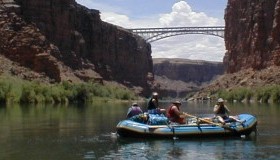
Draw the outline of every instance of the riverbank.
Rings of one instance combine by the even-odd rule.
[[[280,103],[280,67],[275,66],[271,67],[261,70],[257,71],[250,69],[231,74],[225,74],[220,77],[214,81],[208,86],[204,88],[200,91],[193,95],[188,97],[189,99],[190,97],[194,100],[217,99],[215,98],[221,97],[229,101],[240,101],[238,102],[247,101],[251,101],[267,103],[268,102]]]
[[[5,76],[1,75],[0,78],[0,102],[3,103],[59,103],[88,102],[92,102],[98,100],[110,101],[111,100],[133,100],[138,98],[132,91],[125,87],[120,86],[112,83],[107,83],[101,84],[96,82],[78,83],[64,82],[51,84],[34,81],[28,81],[17,78],[18,77]]]

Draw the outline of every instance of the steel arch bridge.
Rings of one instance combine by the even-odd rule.
[[[217,36],[217,37],[224,38],[224,33],[225,27],[223,26],[213,26],[209,27],[180,27],[160,28],[140,28],[128,29],[132,32],[138,35],[143,37],[146,41],[150,43],[156,41],[169,37],[187,34],[201,34]]]

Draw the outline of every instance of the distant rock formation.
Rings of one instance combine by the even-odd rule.
[[[202,61],[183,59],[169,59],[157,58],[153,59],[155,79],[157,84],[158,89],[162,96],[167,97],[184,97],[188,94],[200,90],[200,88],[209,83],[213,80],[218,76],[224,74],[224,67],[222,62],[214,62]]]
[[[78,4],[73,0],[0,0],[0,34],[1,38],[0,49],[1,54],[18,63],[35,71],[43,73],[58,82],[66,80],[73,81],[85,81],[99,79],[112,81],[116,81],[130,87],[139,86],[147,90],[151,81],[153,80],[151,50],[150,44],[146,43],[144,39],[130,32],[123,28],[101,21],[99,10],[88,9]]]
[[[251,1],[243,0],[229,0],[227,7],[225,11],[225,40],[226,48],[227,52],[224,58],[224,61],[226,68],[227,73],[233,73],[245,69],[251,68],[255,70],[258,70],[266,68],[270,66],[280,66],[280,0],[249,0]]]
[[[153,59],[154,69],[154,74],[160,76],[165,76],[170,79],[173,80],[180,80],[186,82],[192,82],[198,84],[200,84],[211,81],[214,77],[218,75],[222,75],[224,72],[223,62],[212,62],[199,60],[177,59],[170,59],[156,58],[158,59]]]

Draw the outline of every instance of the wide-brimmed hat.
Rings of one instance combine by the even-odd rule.
[[[139,105],[135,102],[131,104],[133,105],[131,106],[137,106]]]
[[[174,104],[181,104],[181,102],[177,100],[178,101],[171,102]]]
[[[218,101],[220,103],[225,101],[221,98],[219,98]]]

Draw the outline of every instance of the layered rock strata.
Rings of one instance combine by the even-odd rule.
[[[42,1],[34,0],[1,0],[0,10],[1,16],[0,23],[1,37],[0,53],[24,66],[39,72],[43,72],[57,81],[66,80],[70,78],[71,81],[78,80],[86,81],[96,79],[112,80],[131,86],[140,86],[144,88],[148,88],[149,82],[153,80],[152,68],[151,47],[145,40],[120,27],[101,21],[99,10],[88,9],[78,4],[73,0],[46,0]]]
[[[213,80],[224,73],[224,67],[222,62],[213,62],[201,61],[182,59],[166,59],[156,58],[158,59],[153,59],[154,67],[155,80],[157,84],[157,89],[161,96],[166,97],[184,97],[188,94],[190,94],[199,90],[208,84]]]
[[[224,58],[224,62],[228,73],[233,73],[239,71],[243,69],[247,69],[251,68],[255,70],[258,70],[266,68],[270,66],[280,66],[280,0],[229,0],[227,7],[225,11],[225,20],[226,24],[225,29],[225,41],[227,52]]]
[[[197,84],[201,84],[207,82],[209,82],[215,78],[216,76],[221,75],[224,73],[224,68],[223,63],[219,62],[213,62],[201,61],[182,59],[154,59],[154,74],[158,76],[165,76],[170,79],[173,80],[180,80],[186,82],[192,82]]]

